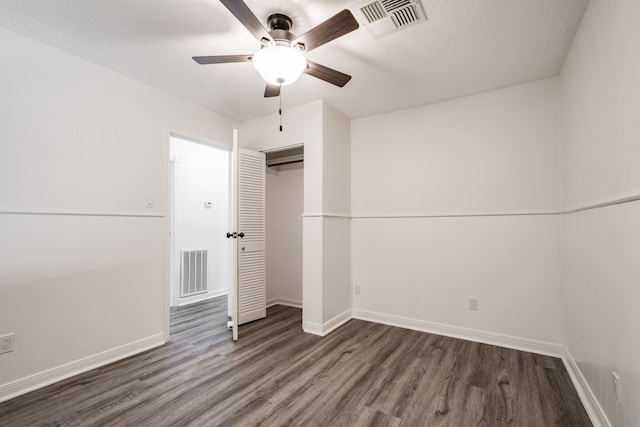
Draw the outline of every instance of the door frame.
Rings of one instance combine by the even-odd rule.
[[[170,310],[172,294],[173,256],[173,238],[174,216],[173,208],[174,180],[173,173],[174,169],[172,164],[170,147],[171,143],[171,138],[178,138],[200,144],[205,145],[231,153],[232,147],[222,142],[184,132],[168,131],[165,149],[166,168],[166,179],[165,183],[166,187],[165,196],[166,203],[164,251],[163,310],[163,333],[165,342],[170,341]],[[231,187],[228,195],[231,200]]]

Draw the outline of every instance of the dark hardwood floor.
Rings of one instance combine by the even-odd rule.
[[[237,425],[354,426],[587,426],[591,424],[561,361],[555,358],[356,320],[352,320],[323,339],[301,332],[301,310],[282,306],[270,307],[267,318],[240,327],[240,342],[233,343],[226,327],[226,296],[171,311],[171,341],[166,345],[69,379],[0,404],[0,426],[233,426]]]

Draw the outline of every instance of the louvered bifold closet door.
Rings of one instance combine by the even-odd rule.
[[[265,249],[265,154],[243,149],[239,149],[238,175],[238,232],[245,234],[238,241],[238,323],[241,324],[266,317],[266,272]]]

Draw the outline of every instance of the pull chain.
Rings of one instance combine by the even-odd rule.
[[[279,129],[281,133],[283,131],[282,120],[282,86],[280,87],[279,102],[279,116],[280,124]]]

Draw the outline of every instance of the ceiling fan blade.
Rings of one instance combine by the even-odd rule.
[[[349,10],[345,9],[332,17],[303,34],[290,44],[293,46],[297,43],[303,43],[307,52],[355,30],[359,28],[359,24],[353,15]]]
[[[193,60],[199,64],[203,65],[210,64],[228,63],[239,62],[249,62],[253,55],[222,55],[220,56],[204,56],[192,57]]]
[[[258,41],[262,41],[262,39],[273,40],[269,33],[245,3],[241,0],[220,0],[223,5],[251,32]]]
[[[276,97],[280,95],[281,86],[279,85],[273,85],[269,83],[266,84],[266,85],[264,97]]]
[[[333,69],[311,61],[307,60],[308,68],[304,71],[305,73],[340,87],[345,86],[349,82],[352,77],[348,75]]]

